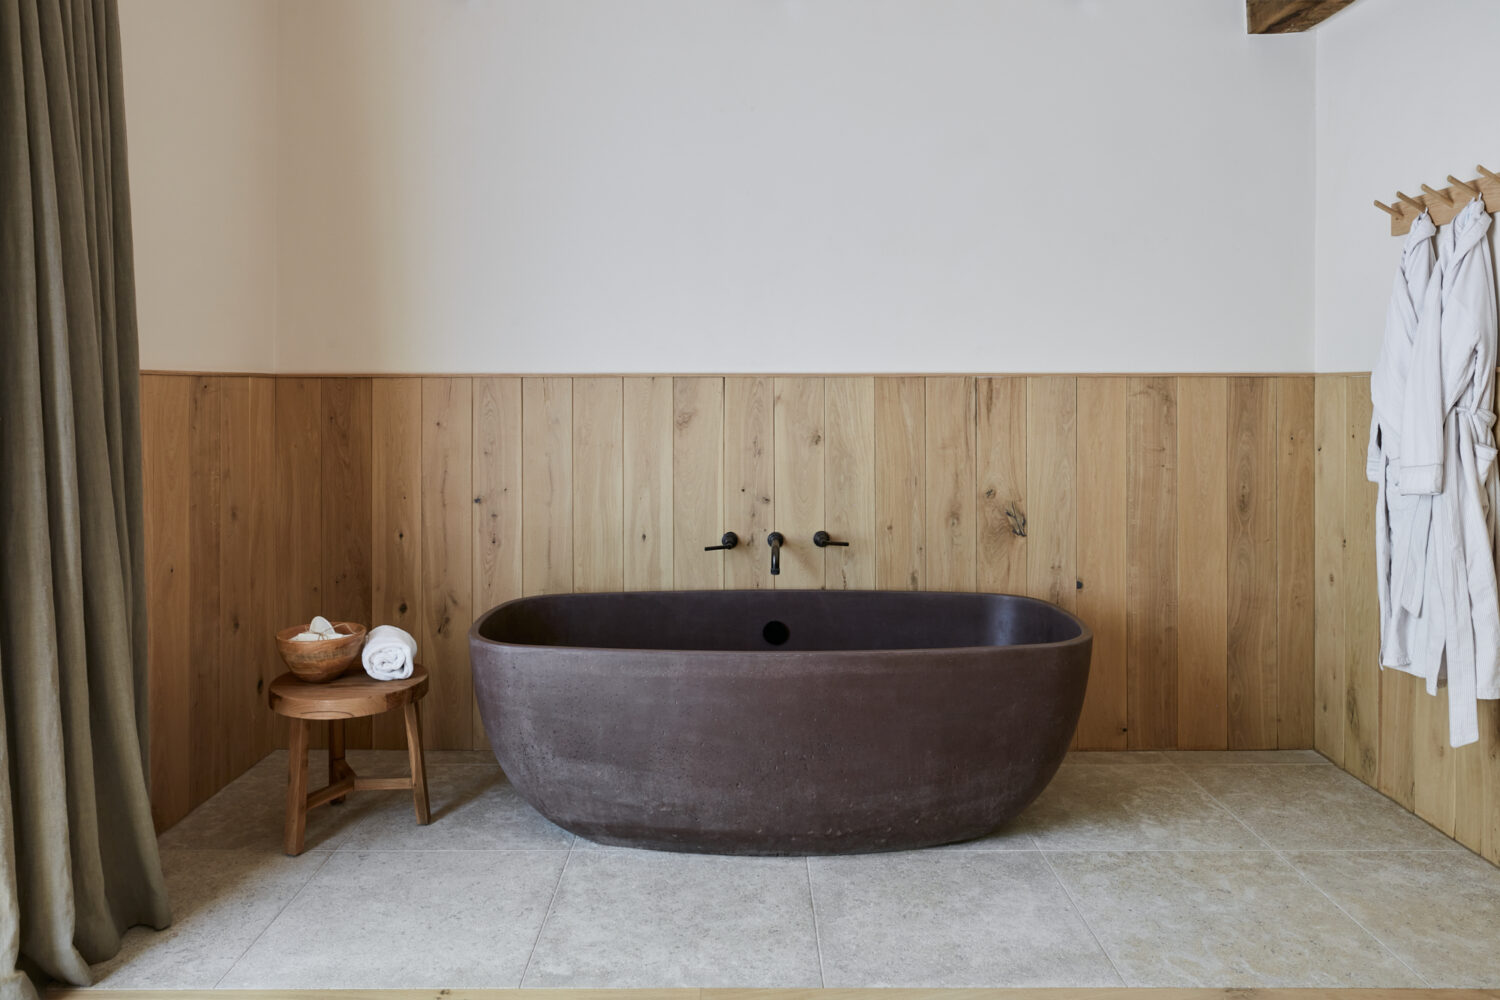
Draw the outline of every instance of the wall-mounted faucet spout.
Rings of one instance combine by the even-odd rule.
[[[766,537],[771,550],[771,564],[770,571],[772,575],[780,575],[780,552],[785,539],[782,533],[773,531]]]

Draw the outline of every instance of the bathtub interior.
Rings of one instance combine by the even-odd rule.
[[[734,652],[892,650],[1014,646],[1067,642],[1085,634],[1079,620],[1047,602],[1012,595],[845,591],[702,591],[551,595],[517,600],[496,608],[479,623],[478,635],[485,640],[519,645],[590,648],[728,651]]]

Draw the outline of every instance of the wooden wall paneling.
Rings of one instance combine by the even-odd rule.
[[[930,377],[926,379],[926,500],[927,528],[925,589],[936,591],[974,591],[976,587],[975,462],[974,441],[974,379],[970,377]]]
[[[1278,459],[1276,474],[1277,566],[1277,694],[1279,701],[1277,724],[1277,746],[1288,749],[1310,748],[1314,745],[1316,620],[1315,613],[1315,381],[1312,377],[1294,376],[1279,379],[1277,402],[1277,437]]]
[[[322,378],[275,378],[275,478],[277,493],[275,539],[272,548],[276,555],[273,632],[290,626],[307,623],[321,611],[323,586],[322,505],[323,485]],[[287,743],[287,720],[271,712],[264,698],[260,699],[273,746],[282,747]],[[275,666],[277,674],[285,668],[277,655]]]
[[[823,527],[837,540],[851,543],[846,547],[830,547],[825,550],[825,585],[830,589],[874,589],[876,578],[875,475],[875,421],[874,378],[829,378],[825,380],[825,514]]]
[[[729,522],[733,498],[726,491],[726,463],[733,454],[729,429],[726,424],[729,384],[739,380],[708,377],[673,378],[673,431],[672,454],[673,476],[673,589],[718,589],[724,586],[727,573],[726,556],[740,556],[746,544],[731,552],[704,552],[705,546],[716,545],[726,529],[743,535],[747,532]],[[769,396],[767,392],[765,437],[759,439],[769,448]],[[769,486],[764,493],[769,503]]]
[[[221,540],[223,454],[222,449],[222,401],[225,378],[202,376],[194,378],[189,415],[189,484],[190,580],[188,624],[191,673],[190,704],[190,741],[185,750],[191,758],[189,800],[192,807],[206,800],[227,782],[226,763],[222,750],[222,722],[220,710],[222,606],[220,569],[223,563]]]
[[[1078,586],[1077,553],[1077,379],[1068,375],[1027,378],[1027,494],[1028,498],[1027,577],[1025,593],[1074,611]]]
[[[1028,504],[1027,499],[1028,379],[1021,377],[989,377],[975,379],[976,409],[976,588],[983,592],[1021,594],[1036,593],[1028,588]]]
[[[1477,771],[1480,779],[1477,785],[1471,782],[1475,774],[1466,767],[1459,772],[1467,779],[1463,785],[1464,801],[1469,804],[1477,804],[1478,818],[1469,816],[1473,805],[1467,805],[1460,813],[1459,831],[1467,836],[1466,843],[1478,844],[1482,855],[1500,865],[1500,701],[1487,700],[1480,702],[1480,740],[1478,745],[1481,755]]]
[[[1435,697],[1427,695],[1422,681],[1396,670],[1381,670],[1381,740],[1380,771],[1382,782],[1388,770],[1404,779],[1400,789],[1407,798],[1392,797],[1449,836],[1455,832],[1455,750],[1450,746],[1448,691],[1443,687]],[[1388,696],[1401,704],[1401,708],[1386,714]],[[1387,761],[1387,753],[1402,763]],[[1395,735],[1388,744],[1387,730]]]
[[[619,377],[573,378],[573,583],[575,592],[609,592],[622,590],[624,582],[623,409],[623,384]]]
[[[1409,810],[1415,810],[1417,805],[1416,772],[1415,763],[1419,746],[1426,738],[1425,726],[1429,720],[1419,713],[1419,697],[1422,702],[1432,701],[1425,696],[1420,681],[1398,671],[1381,669],[1379,677],[1379,767],[1375,784],[1379,790]],[[1446,746],[1446,727],[1442,735]]]
[[[523,595],[522,562],[522,398],[520,377],[486,377],[473,379],[473,595],[473,613],[476,618],[489,609]],[[489,748],[476,702],[472,722],[472,744],[477,749]]]
[[[240,770],[250,767],[276,746],[275,714],[269,710],[266,698],[271,681],[286,669],[274,645],[274,633],[281,627],[278,550],[280,520],[278,510],[280,487],[277,475],[277,387],[275,378],[259,377],[252,379],[250,389],[251,422],[255,430],[252,439],[251,463],[256,479],[251,499],[250,516],[253,555],[250,565],[256,579],[252,589],[255,618],[248,635],[254,645],[253,660],[256,675],[248,691],[249,727],[252,733],[253,750],[235,763]]]
[[[190,755],[185,751],[191,741],[191,651],[188,631],[192,602],[190,509],[192,477],[183,473],[190,468],[190,416],[195,379],[185,376],[147,376],[141,378],[144,524],[147,553],[148,673],[149,770],[153,819],[158,832],[171,826],[190,811]]]
[[[820,378],[777,378],[775,382],[774,433],[774,473],[776,504],[774,529],[782,533],[786,540],[781,553],[781,573],[772,584],[779,589],[823,588],[825,581],[825,550],[812,545],[812,535],[825,527],[825,380]]]
[[[1494,863],[1500,864],[1500,701],[1484,700],[1479,702],[1479,742],[1452,751],[1454,766],[1454,838]]]
[[[1374,542],[1374,508],[1377,487],[1367,481],[1364,472],[1371,407],[1368,376],[1348,377],[1346,404],[1344,495],[1344,566],[1347,608],[1345,617],[1344,768],[1368,784],[1377,785],[1379,769],[1379,702],[1380,692],[1378,604],[1376,592]]]
[[[1276,445],[1276,379],[1236,377],[1228,380],[1229,477],[1228,492],[1228,741],[1231,749],[1272,749],[1277,746],[1277,668],[1276,473],[1279,451]]]
[[[1363,774],[1444,827],[1478,845],[1500,844],[1497,793],[1464,794],[1472,775],[1500,776],[1500,733],[1467,755],[1446,750],[1437,702],[1416,695],[1409,726],[1395,681],[1375,671],[1369,532],[1374,489],[1363,484],[1366,380],[1341,377],[1048,377],[592,378],[337,378],[166,376],[144,379],[152,592],[152,722],[163,736],[151,749],[157,820],[165,825],[222,785],[274,738],[259,686],[282,665],[255,650],[255,637],[319,612],[401,625],[416,635],[438,680],[428,709],[432,745],[483,745],[467,667],[466,630],[475,614],[514,595],[586,587],[769,586],[764,534],[775,527],[789,536],[782,585],[1029,590],[1073,606],[1095,627],[1095,664],[1077,741],[1087,747],[1220,745],[1195,728],[1217,717],[1229,742],[1230,631],[1243,638],[1244,745],[1306,745],[1377,764]],[[1225,693],[1219,708],[1192,690],[1201,649],[1222,648]],[[746,539],[732,560],[701,550],[727,529]],[[820,527],[865,545],[818,552],[810,538]],[[1229,553],[1247,557],[1246,596],[1235,596]],[[375,721],[374,745],[402,746],[401,728]],[[797,577],[797,550],[822,560],[825,575]],[[1027,517],[1028,537],[1009,534],[1011,504]],[[1019,563],[1027,567],[1022,587],[1009,585]],[[167,606],[178,629],[156,627]]]
[[[672,590],[674,550],[673,537],[673,379],[669,377],[634,377],[623,380],[624,427],[623,432],[625,546],[624,551],[623,582],[626,590]]]
[[[1126,521],[1127,500],[1126,471],[1127,379],[1113,377],[1079,379],[1077,390],[1077,568],[1081,587],[1077,590],[1075,612],[1092,628],[1094,635],[1091,671],[1075,742],[1079,748],[1121,750],[1127,747],[1126,610],[1127,598]]]
[[[722,554],[722,586],[731,589],[772,588],[775,579],[769,575],[768,533],[776,529],[775,476],[776,433],[774,420],[775,384],[771,378],[728,377],[722,381],[722,409],[723,515],[715,529],[704,533],[704,544],[716,544],[721,531],[735,531],[740,538],[739,548]]]
[[[1345,522],[1344,480],[1346,468],[1345,443],[1347,428],[1347,378],[1343,376],[1317,376],[1315,398],[1314,610],[1317,627],[1314,648],[1315,676],[1314,747],[1338,765],[1344,760],[1344,677],[1346,668],[1344,554]]]
[[[429,692],[424,701],[423,740],[431,748],[468,749],[472,747],[473,692],[467,638],[473,616],[471,543],[473,539],[472,436],[473,423],[472,382],[469,378],[422,378],[421,505],[422,631],[418,639],[423,664],[429,671]]]
[[[1177,739],[1178,701],[1178,631],[1176,528],[1177,431],[1176,382],[1170,377],[1130,377],[1128,385],[1127,414],[1127,681],[1129,722],[1128,745],[1132,749],[1175,747]]]
[[[322,462],[323,477],[321,530],[323,583],[321,613],[331,620],[351,620],[373,628],[372,584],[371,553],[372,530],[371,511],[372,407],[371,380],[367,378],[323,379]],[[345,728],[346,749],[369,748],[372,744],[372,721],[368,718],[347,721]]]
[[[881,589],[918,590],[925,588],[926,487],[925,379],[917,377],[884,377],[875,379],[876,464],[875,470],[876,546],[876,586]]]
[[[422,569],[423,413],[423,384],[419,378],[377,378],[372,381],[372,436],[371,509],[372,619],[378,623],[394,625],[410,633],[419,644],[419,657],[426,663],[428,651],[422,648],[424,627],[424,599]],[[404,722],[397,713],[386,713],[372,720],[372,744],[379,748],[397,749],[405,746]]]
[[[522,383],[523,405],[523,528],[522,555],[523,589],[527,595],[572,592],[573,586],[572,379],[556,377],[526,377]]]
[[[1178,377],[1177,382],[1178,430],[1177,490],[1178,494],[1177,554],[1178,574],[1178,747],[1198,749],[1221,749],[1228,746],[1228,503],[1229,471],[1228,380],[1221,377]]]

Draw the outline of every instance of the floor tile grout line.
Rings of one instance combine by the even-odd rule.
[[[570,845],[542,918],[539,924],[537,933],[530,950],[520,978],[517,983],[516,989],[522,988],[528,974],[541,938],[554,907],[562,881],[578,840],[577,834]]]
[[[814,887],[812,877],[810,857],[804,857],[809,893],[809,900],[813,921],[814,939],[819,964],[820,988],[826,988],[826,978],[821,947],[821,942]]]
[[[276,921],[302,894],[333,857],[334,851],[323,852],[323,858],[293,894],[283,903],[244,949],[228,966],[215,982],[213,989],[217,990],[220,985],[249,953]]]
[[[1372,940],[1379,948],[1392,957],[1404,968],[1417,978],[1425,986],[1431,986],[1426,979],[1409,965],[1377,936],[1334,900],[1284,855],[1281,850],[1270,844],[1268,840],[1250,827],[1230,806],[1222,802],[1200,782],[1190,776],[1190,780],[1201,789],[1208,798],[1224,809],[1256,837],[1285,865],[1304,883],[1324,898]]]
[[[1350,913],[1290,859],[1278,850],[1276,854],[1300,879],[1323,897],[1373,940],[1377,945],[1411,973],[1427,988],[1432,988],[1431,983],[1420,973],[1409,964],[1377,935]]]
[[[1114,959],[1097,935],[1083,910],[1054,868],[1045,850],[1039,850],[1038,853],[1057,885],[1062,891],[1092,939],[1110,965],[1122,988],[1128,988],[1129,984],[1116,964]]]
[[[1184,774],[1192,785],[1198,789],[1212,802],[1242,826],[1245,830],[1268,850],[1275,853],[1277,849],[1272,846],[1266,838],[1253,828],[1231,807],[1216,796],[1202,783],[1184,770]]]

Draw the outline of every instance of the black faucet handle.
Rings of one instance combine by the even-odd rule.
[[[720,544],[712,546],[705,547],[703,551],[710,551],[734,549],[739,543],[739,538],[735,532],[730,531],[724,533],[721,538]]]
[[[834,541],[829,533],[823,529],[814,533],[813,540],[815,546],[822,548],[831,546],[842,547],[847,547],[850,543],[846,541]]]

